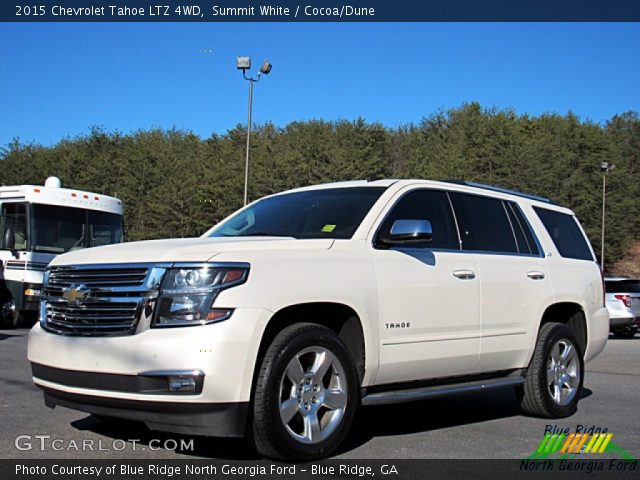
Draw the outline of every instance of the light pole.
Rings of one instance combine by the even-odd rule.
[[[247,122],[247,132],[246,147],[245,168],[244,191],[244,205],[248,204],[248,180],[250,148],[250,139],[252,116],[252,107],[253,85],[260,80],[262,74],[266,75],[269,74],[272,68],[272,64],[266,59],[261,66],[258,75],[254,78],[246,75],[246,71],[251,68],[251,59],[247,56],[238,56],[236,65],[238,70],[242,70],[243,76],[249,83],[248,117]]]
[[[601,241],[601,255],[600,260],[602,272],[604,273],[604,263],[605,241],[605,218],[606,196],[606,177],[609,172],[615,169],[615,165],[608,163],[610,162],[602,161],[600,167],[602,174],[602,218]]]

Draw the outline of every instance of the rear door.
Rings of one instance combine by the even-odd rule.
[[[544,309],[552,300],[553,290],[548,274],[545,260],[537,241],[517,202],[487,196],[457,192],[451,195],[460,228],[463,251],[476,254],[478,263],[478,276],[481,282],[481,332],[479,366],[480,371],[487,372],[520,368],[527,365],[531,350],[531,338],[536,334]]]

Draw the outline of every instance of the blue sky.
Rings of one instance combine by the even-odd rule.
[[[438,110],[454,107],[469,101],[479,101],[483,106],[512,107],[519,113],[569,112],[600,123],[619,113],[640,108],[640,24],[487,24],[469,23],[267,24],[183,23],[5,24],[0,24],[0,147],[15,138],[50,145],[64,137],[87,133],[92,125],[125,132],[156,127],[190,130],[203,137],[223,132],[246,120],[247,84],[235,69],[236,55],[251,55],[255,68],[267,57],[274,65],[272,73],[256,86],[254,100],[254,123],[271,121],[282,127],[291,121],[315,118],[328,120],[364,118],[391,126],[414,122]]]

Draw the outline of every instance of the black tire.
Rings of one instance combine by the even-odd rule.
[[[624,327],[622,328],[617,328],[613,330],[613,333],[616,338],[625,339],[629,339],[633,338],[636,334],[638,330],[636,327]]]
[[[21,328],[27,326],[28,326],[28,321],[23,313],[17,310],[14,316],[12,326],[14,329]]]
[[[252,445],[263,456],[278,460],[313,460],[328,457],[342,443],[350,428],[359,399],[359,387],[354,363],[345,344],[332,330],[316,324],[300,323],[284,328],[275,338],[268,348],[262,361],[254,390],[249,438]],[[320,359],[328,359],[329,366],[324,374],[322,368],[317,370],[318,375],[314,377],[311,363]],[[292,407],[290,420],[286,421],[281,417],[281,407],[287,403]],[[332,406],[328,398],[339,399],[340,406]],[[296,374],[290,374],[294,369]],[[297,377],[299,381],[292,381]],[[287,416],[283,408],[283,415]]]
[[[538,336],[534,353],[528,368],[524,385],[517,390],[518,395],[522,409],[529,415],[547,418],[560,418],[567,417],[575,413],[582,389],[584,377],[584,363],[582,349],[572,328],[563,323],[546,323],[541,326]],[[569,378],[561,376],[568,370],[555,369],[556,363],[552,359],[552,349],[558,346],[557,352],[564,352],[569,344],[574,350],[570,366],[575,375],[571,379],[573,387],[566,383],[567,388],[561,387],[560,392],[564,391],[567,397],[559,401],[553,397],[548,379],[548,371],[554,372],[554,379]],[[558,391],[555,381],[553,387],[554,393]],[[566,349],[567,355],[572,350]],[[578,368],[577,373],[573,368]]]
[[[3,328],[13,329],[21,327],[24,323],[24,318],[20,311],[15,309],[15,305],[10,297],[7,297],[0,302],[0,322]]]

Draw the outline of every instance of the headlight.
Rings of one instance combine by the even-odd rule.
[[[152,327],[166,327],[200,325],[222,321],[230,317],[233,309],[214,308],[213,304],[218,293],[222,290],[245,282],[249,271],[248,266],[236,267],[215,267],[205,266],[171,268],[167,272],[164,277]]]

